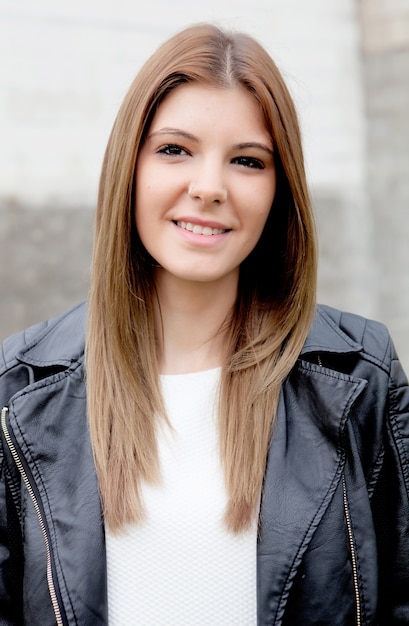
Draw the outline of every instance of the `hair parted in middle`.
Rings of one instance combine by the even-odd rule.
[[[246,528],[257,511],[267,455],[281,384],[293,367],[308,333],[315,312],[317,255],[314,219],[306,181],[300,131],[294,103],[279,70],[265,49],[253,38],[243,33],[227,32],[212,24],[198,24],[185,29],[160,46],[138,73],[121,105],[108,142],[101,174],[97,209],[89,304],[86,354],[88,410],[91,438],[106,521],[113,531],[142,518],[141,481],[155,482],[160,475],[155,434],[157,420],[166,417],[159,387],[153,307],[155,292],[153,273],[154,262],[141,243],[135,225],[135,175],[138,153],[157,109],[168,94],[182,84],[197,83],[225,89],[240,87],[256,99],[272,140],[277,180],[276,194],[262,235],[256,247],[241,265],[237,303],[227,323],[228,347],[222,373],[219,413],[220,450],[229,500],[225,516],[226,525],[235,533]]]

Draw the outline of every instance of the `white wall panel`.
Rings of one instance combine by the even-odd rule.
[[[308,170],[312,184],[332,188],[347,185],[361,186],[364,176],[364,144],[365,134],[359,61],[359,41],[353,0],[260,0],[251,2],[240,0],[210,0],[195,4],[191,0],[138,2],[127,0],[118,2],[93,0],[57,3],[53,0],[29,1],[0,0],[0,108],[1,141],[0,146],[0,197],[32,204],[60,204],[93,203],[102,155],[115,114],[126,89],[143,61],[169,35],[192,22],[210,20],[225,26],[248,31],[265,44],[285,75],[298,105],[304,136]]]

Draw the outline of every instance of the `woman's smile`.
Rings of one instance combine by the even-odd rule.
[[[199,224],[188,221],[177,221],[173,223],[175,223],[178,227],[193,233],[202,235],[207,236],[219,235],[227,232],[227,229],[218,228],[214,228],[210,226],[203,226]]]

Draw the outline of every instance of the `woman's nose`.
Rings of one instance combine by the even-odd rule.
[[[203,204],[210,205],[214,203],[221,204],[227,201],[227,189],[222,175],[220,171],[216,171],[216,168],[204,168],[200,172],[196,172],[196,177],[189,183],[188,194],[193,199],[200,200]]]

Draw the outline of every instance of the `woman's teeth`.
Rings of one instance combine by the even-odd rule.
[[[197,224],[193,224],[189,222],[177,221],[176,223],[178,227],[182,228],[197,234],[205,235],[205,236],[222,234],[222,233],[226,232],[226,229],[211,228],[206,226],[204,227]]]

